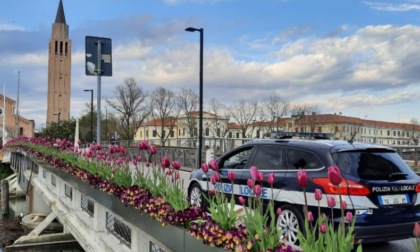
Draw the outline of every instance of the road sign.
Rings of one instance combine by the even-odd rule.
[[[104,38],[98,37],[86,36],[85,43],[86,41],[86,53],[85,57],[86,67],[86,76],[97,76],[99,75],[104,76],[112,76],[112,47],[110,38]],[[100,61],[98,60],[100,57]]]

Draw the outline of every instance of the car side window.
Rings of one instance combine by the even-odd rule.
[[[248,162],[253,150],[253,146],[249,146],[249,147],[238,150],[223,158],[219,164],[219,167],[223,169],[244,169],[246,166],[247,162]]]
[[[287,168],[290,169],[316,169],[324,167],[322,163],[319,159],[316,154],[312,153],[312,152],[296,149],[288,148],[287,153]]]
[[[264,145],[266,146],[260,146],[257,151],[255,157],[253,161],[252,166],[256,166],[259,170],[279,170],[284,169],[283,163],[284,159],[283,158],[283,154],[284,148],[280,146]]]

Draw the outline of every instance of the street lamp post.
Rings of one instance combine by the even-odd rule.
[[[91,94],[91,111],[90,126],[91,130],[90,135],[90,142],[93,142],[93,89],[85,89],[84,92],[90,92]]]
[[[197,167],[200,167],[202,162],[202,157],[201,159],[202,153],[203,131],[203,35],[204,31],[203,28],[198,29],[191,27],[184,29],[189,32],[196,32],[196,31],[200,32],[200,68],[199,79],[200,83],[199,88],[199,136],[198,157],[198,162]]]
[[[104,106],[106,112],[105,125],[105,140],[106,142],[108,138],[107,137],[107,108],[108,107]]]

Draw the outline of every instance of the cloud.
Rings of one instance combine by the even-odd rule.
[[[0,31],[24,31],[25,29],[23,27],[15,25],[16,24],[0,24]]]
[[[397,12],[414,11],[419,11],[420,9],[420,4],[410,3],[402,3],[396,4],[398,3],[393,3],[375,2],[365,1],[364,3],[374,10],[383,11]]]

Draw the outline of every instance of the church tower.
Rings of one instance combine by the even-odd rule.
[[[49,41],[49,51],[48,74],[48,89],[47,112],[47,125],[52,122],[56,122],[70,119],[70,103],[71,81],[71,41],[69,38],[69,27],[66,23],[62,1],[60,0],[55,21],[52,25],[52,35]]]

